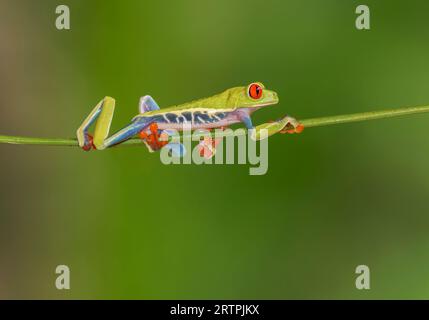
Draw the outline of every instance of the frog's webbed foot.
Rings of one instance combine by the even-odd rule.
[[[152,123],[149,127],[139,133],[140,137],[147,147],[150,152],[154,152],[159,150],[163,148],[167,148],[169,150],[170,154],[176,157],[183,157],[186,153],[186,149],[182,143],[178,142],[170,142],[169,138],[171,133],[171,131],[167,129],[162,131],[158,129],[158,125],[156,123]]]
[[[168,142],[168,136],[167,138],[162,134],[158,128],[158,127],[157,123],[152,123],[149,127],[141,131],[139,135],[148,148],[150,152],[153,152],[158,150],[165,146]]]
[[[287,116],[286,117],[280,120],[281,121],[285,121],[286,123],[282,130],[278,131],[283,134],[287,133],[289,134],[300,133],[304,130],[304,126],[295,119],[291,117]]]
[[[222,140],[222,138],[213,138],[209,136],[202,138],[197,147],[199,152],[200,156],[205,158],[206,159],[211,159],[216,153],[216,149],[219,144]],[[227,129],[228,128],[223,126],[219,128],[223,131]],[[209,131],[213,131],[210,128]]]
[[[83,144],[81,148],[85,151],[90,151],[92,149],[96,150],[97,149],[95,145],[94,144],[94,140],[93,136],[87,133],[86,132]]]
[[[304,126],[295,119],[288,116],[286,116],[276,121],[272,121],[259,125],[254,129],[256,129],[252,134],[252,139],[259,140],[268,137],[277,133],[288,133],[290,134],[303,132]],[[266,130],[267,135],[262,136],[261,133],[262,130]]]
[[[210,137],[207,137],[200,141],[198,145],[199,151],[200,156],[205,158],[206,159],[211,159],[216,153],[216,148],[219,143],[220,143],[221,139],[222,138],[218,138],[214,139]]]

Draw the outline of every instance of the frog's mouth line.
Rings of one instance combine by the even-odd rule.
[[[263,104],[253,105],[253,107],[262,107],[270,105],[274,105],[279,103],[279,99],[275,100],[277,101],[268,102]]]

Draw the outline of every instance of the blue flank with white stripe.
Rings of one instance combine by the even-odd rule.
[[[222,120],[226,120],[227,116],[231,114],[231,112],[221,111],[217,112],[199,111],[182,111],[184,112],[164,113],[151,116],[146,116],[143,114],[137,117],[136,117],[135,121],[140,122],[149,123],[147,122],[153,123],[169,125],[175,126],[179,125],[188,124],[194,127],[202,126],[210,124],[214,125]]]

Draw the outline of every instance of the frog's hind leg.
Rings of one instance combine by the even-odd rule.
[[[146,96],[141,97],[139,103],[139,112],[142,113],[149,111],[159,110],[160,108],[156,102],[150,95],[146,95]]]
[[[79,146],[85,150],[90,150],[92,146],[97,149],[103,149],[104,147],[103,143],[109,132],[112,119],[114,113],[115,105],[115,100],[110,97],[106,97],[98,103],[87,117],[80,126],[77,131],[77,137],[79,144]],[[89,127],[95,123],[96,121],[96,126],[94,132],[94,138],[91,137],[88,132]]]
[[[147,117],[146,121],[138,120],[132,122],[128,125],[104,141],[104,148],[110,147],[125,141],[131,138],[136,135],[140,132],[144,131],[150,124],[152,119],[148,118]]]
[[[101,101],[100,101],[83,122],[77,131],[77,136],[80,147],[87,151],[93,147],[96,149],[101,150],[122,142],[132,137],[149,125],[151,121],[151,117],[137,119],[110,137],[108,139],[107,137],[109,133],[115,107],[115,100],[110,97],[106,97]],[[89,135],[88,130],[94,123],[96,124],[93,138]]]

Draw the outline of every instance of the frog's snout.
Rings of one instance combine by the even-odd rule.
[[[272,91],[272,100],[276,103],[280,102],[279,101],[279,100],[278,96],[276,92]]]

